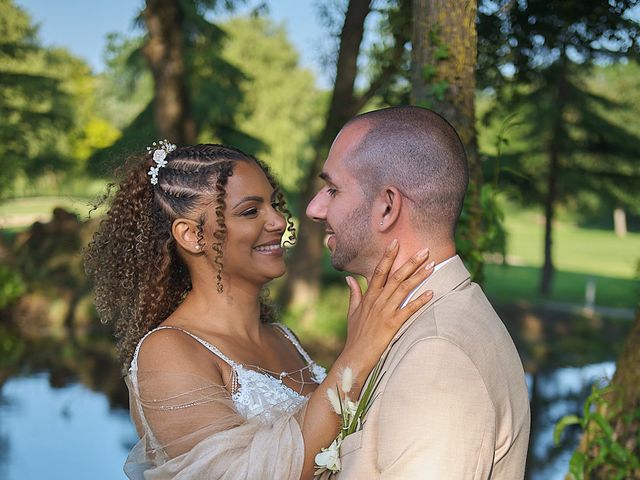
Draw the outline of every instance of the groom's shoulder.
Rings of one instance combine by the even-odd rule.
[[[515,352],[512,340],[506,328],[478,285],[471,283],[464,288],[453,291],[439,299],[433,306],[423,310],[395,345],[396,354],[401,355],[419,344],[428,351],[428,346],[431,341],[445,340],[451,347],[462,351],[471,358],[485,356],[487,350],[502,350],[506,345],[510,351]]]
[[[469,283],[465,288],[452,291],[442,297],[431,307],[424,310],[416,319],[407,332],[409,336],[417,339],[435,336],[444,337],[454,336],[462,332],[472,331],[480,335],[488,330],[503,327],[500,319],[480,287],[474,283]]]

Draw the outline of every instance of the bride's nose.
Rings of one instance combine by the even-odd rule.
[[[286,221],[283,215],[279,211],[274,210],[265,224],[265,229],[270,232],[284,232],[286,225]]]

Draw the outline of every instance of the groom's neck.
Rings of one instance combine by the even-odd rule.
[[[452,240],[445,242],[438,242],[416,241],[405,241],[399,240],[399,250],[391,270],[392,273],[399,268],[421,249],[425,248],[429,248],[429,255],[425,263],[434,262],[436,265],[456,255],[456,249],[455,244]],[[383,253],[381,251],[377,258],[372,259],[366,274],[367,283],[370,283],[372,277],[375,269]]]

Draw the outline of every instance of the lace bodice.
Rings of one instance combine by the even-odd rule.
[[[260,372],[232,360],[222,353],[217,347],[189,332],[178,327],[164,326],[155,329],[149,332],[141,339],[136,348],[129,371],[129,376],[134,387],[137,391],[137,360],[140,347],[145,338],[155,331],[163,329],[175,329],[183,332],[191,337],[228,364],[232,368],[233,374],[232,400],[239,413],[247,419],[262,415],[268,420],[278,411],[285,413],[293,413],[304,401],[305,397],[284,384],[282,380],[266,373]],[[294,346],[307,363],[311,374],[311,379],[318,384],[322,382],[326,376],[326,370],[314,362],[288,328],[280,324],[274,324]]]

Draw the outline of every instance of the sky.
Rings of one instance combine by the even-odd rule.
[[[134,19],[144,4],[143,0],[111,0],[107,1],[87,0],[15,0],[16,4],[25,9],[39,26],[40,37],[45,45],[64,47],[76,55],[85,59],[96,73],[103,70],[103,54],[106,43],[106,34],[112,32],[135,33]],[[319,86],[326,88],[331,84],[331,80],[321,67],[316,47],[326,33],[318,17],[315,0],[272,0],[268,2],[270,15],[276,21],[285,25],[289,38],[301,55],[301,65],[311,69],[316,75]]]

